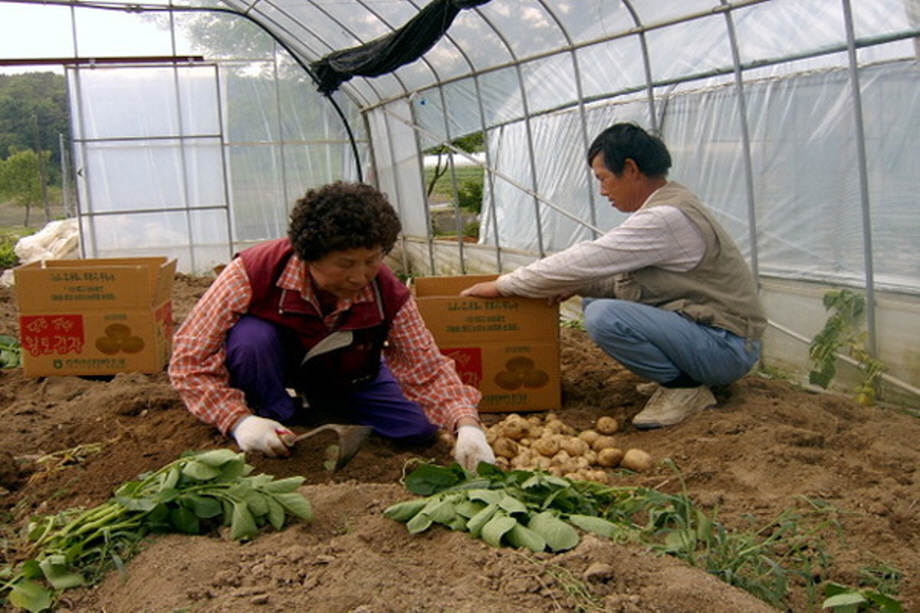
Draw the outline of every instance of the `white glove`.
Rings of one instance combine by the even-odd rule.
[[[293,445],[295,436],[293,432],[279,422],[254,415],[249,415],[240,420],[233,428],[232,434],[242,451],[260,451],[273,457],[289,455],[289,447]]]
[[[480,462],[495,463],[495,454],[486,439],[485,432],[477,426],[469,425],[461,425],[457,431],[457,438],[454,450],[454,457],[459,464],[469,471],[474,471]]]

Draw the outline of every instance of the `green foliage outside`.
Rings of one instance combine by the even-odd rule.
[[[70,135],[66,81],[64,76],[49,72],[34,72],[15,75],[0,75],[0,159],[4,160],[17,151],[29,150],[50,152],[48,160],[49,184],[60,184],[60,135]]]
[[[0,269],[5,270],[13,268],[19,264],[19,259],[15,252],[15,246],[22,237],[27,236],[34,233],[34,229],[30,228],[29,227],[0,227]]]
[[[0,160],[0,201],[12,203],[25,209],[24,225],[28,226],[31,221],[32,206],[47,203],[49,195],[47,183],[43,183],[42,178],[47,176],[47,167],[51,152],[43,151],[41,157],[30,149],[19,151],[13,145],[10,155],[4,160]],[[45,213],[46,221],[50,220],[50,214],[46,209]]]
[[[836,375],[836,362],[838,353],[847,355],[855,360],[863,374],[863,378],[856,391],[856,398],[861,404],[871,405],[875,401],[877,385],[885,369],[884,364],[872,355],[866,347],[867,332],[862,329],[865,313],[865,296],[846,289],[829,291],[824,295],[823,302],[826,310],[831,312],[822,330],[815,335],[810,344],[809,355],[813,367],[809,374],[809,382],[827,389]]]

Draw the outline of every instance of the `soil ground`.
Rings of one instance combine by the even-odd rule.
[[[148,612],[301,611],[366,613],[552,611],[683,612],[717,611],[754,612],[775,610],[753,596],[675,558],[652,554],[642,546],[586,536],[574,550],[555,555],[494,548],[464,533],[435,528],[416,536],[380,514],[389,504],[412,497],[399,483],[409,459],[450,463],[450,444],[445,438],[427,447],[405,448],[372,436],[345,469],[332,475],[305,449],[284,460],[249,455],[256,472],[306,478],[302,492],[312,503],[316,517],[312,523],[297,523],[242,544],[218,534],[196,537],[173,535],[156,538],[120,572],[112,571],[96,588],[66,590],[57,611],[124,613]],[[860,405],[845,396],[812,393],[791,382],[750,375],[718,393],[719,405],[669,429],[640,432],[628,426],[616,435],[624,448],[638,447],[651,453],[657,465],[647,473],[613,472],[613,485],[640,485],[675,494],[685,488],[692,499],[731,530],[765,525],[786,513],[797,514],[801,528],[814,527],[827,552],[827,566],[813,570],[818,592],[810,594],[804,581],[792,577],[786,611],[820,611],[824,580],[858,587],[875,570],[875,586],[885,580],[906,611],[920,611],[920,485],[920,419],[902,409]],[[184,451],[234,446],[231,442],[187,413],[165,374],[124,374],[104,379],[69,377],[28,378],[18,369],[0,371],[0,517],[5,528],[0,534],[0,565],[22,558],[19,534],[32,515],[103,504],[119,484],[174,460]],[[626,425],[646,400],[634,388],[641,381],[600,352],[579,329],[562,328],[563,406],[557,416],[576,429],[589,428],[600,415],[612,415]],[[178,276],[174,297],[175,318],[180,322],[210,280]],[[0,288],[0,334],[17,334],[15,289]],[[506,417],[497,413],[482,415],[488,425]]]

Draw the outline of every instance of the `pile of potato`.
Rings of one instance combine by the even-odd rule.
[[[624,451],[613,436],[620,429],[617,420],[609,416],[600,417],[593,428],[579,432],[565,423],[553,412],[543,414],[534,414],[524,417],[518,414],[512,414],[487,429],[487,438],[496,455],[496,465],[502,469],[539,470],[572,480],[589,480],[606,484],[610,483],[610,469],[625,468],[639,472],[647,470],[654,464],[650,454],[640,449],[633,448]]]

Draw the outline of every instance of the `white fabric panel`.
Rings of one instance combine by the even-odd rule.
[[[577,89],[572,55],[567,53],[552,56],[547,58],[526,63],[522,65],[522,75],[526,87],[527,107],[529,114],[535,114],[569,104],[573,94]]]
[[[81,233],[82,247],[89,257],[143,257],[164,256],[177,259],[177,269],[195,274],[210,274],[216,265],[226,263],[230,257],[227,221],[225,211],[195,211],[187,213],[181,212],[148,214],[135,212],[123,214],[81,219]]]
[[[417,144],[415,131],[411,128],[412,106],[403,99],[377,109],[368,115],[370,134],[377,174],[372,179],[388,197],[399,213],[403,224],[403,232],[416,236],[427,236],[429,232],[425,193],[421,175],[422,163]]]
[[[841,0],[814,0],[807,2],[796,0],[772,0],[771,2],[757,4],[734,11],[733,15],[742,62],[750,62],[765,59],[779,59],[795,50],[825,48],[845,43],[846,37]],[[856,1],[850,4],[875,4]]]
[[[855,130],[848,71],[842,69],[791,78],[766,80],[746,86],[752,156],[759,265],[761,274],[794,278],[860,282],[864,281],[863,228]],[[914,204],[920,189],[920,122],[920,92],[916,86],[916,62],[864,68],[861,78],[866,133],[875,279],[881,285],[904,288],[920,286],[916,255],[920,247],[920,209]],[[670,177],[690,187],[707,203],[746,254],[751,255],[749,215],[738,102],[733,86],[673,95],[666,107],[663,135],[674,159]],[[590,190],[597,191],[594,181],[578,170],[585,161],[575,112],[532,119],[540,196],[582,219],[589,220]],[[500,177],[485,202],[480,243],[537,252],[538,247],[533,198]],[[488,142],[498,172],[527,187],[530,181],[524,125],[519,122],[491,132]],[[556,251],[591,237],[588,230],[541,205],[541,225],[547,251]],[[589,139],[615,121],[632,121],[649,126],[641,99],[629,105],[605,105],[588,111]],[[608,230],[624,218],[601,202],[596,210],[598,227]],[[493,205],[499,227],[497,235],[491,221]]]
[[[615,92],[644,87],[647,83],[642,60],[642,53],[639,36],[630,36],[604,43],[587,46],[576,51],[582,81],[583,95],[588,98],[600,96],[609,96],[611,92]]]
[[[732,57],[728,39],[725,35],[726,27],[724,18],[720,15],[713,16],[675,24],[668,27],[649,31],[646,36],[651,64],[652,81],[663,81],[675,79],[685,75],[703,73],[732,65]],[[635,57],[633,61],[640,64],[640,57]]]

